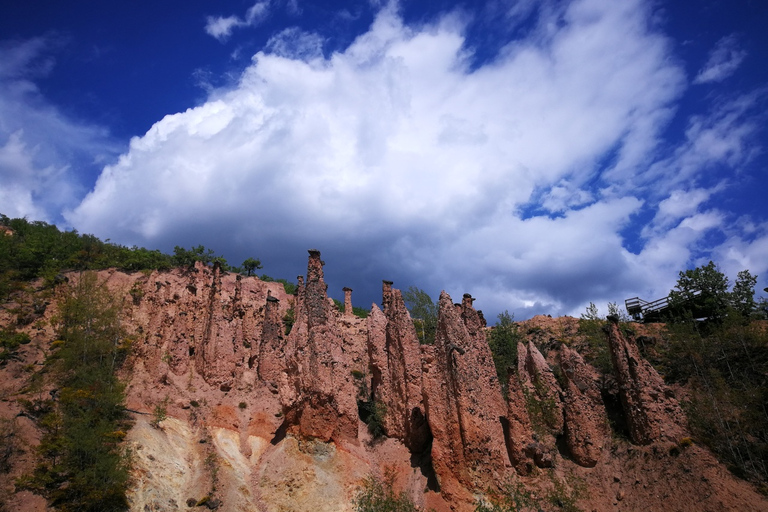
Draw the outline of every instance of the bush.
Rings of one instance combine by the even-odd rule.
[[[167,419],[167,404],[169,400],[167,396],[165,399],[156,405],[153,411],[153,418],[150,423],[152,427],[156,428],[160,428],[160,423]]]
[[[357,492],[353,501],[355,512],[419,512],[419,509],[408,496],[405,492],[395,493],[394,489],[395,475],[394,470],[388,467],[385,471],[384,481],[370,474],[364,481],[362,487]]]
[[[501,492],[493,490],[489,490],[484,500],[479,500],[476,505],[475,512],[519,512],[534,506],[536,501],[531,491],[526,490],[521,482],[509,482],[505,483]]]
[[[295,310],[292,305],[287,311],[282,320],[283,320],[285,331],[285,336],[289,335],[295,322]]]
[[[12,330],[0,330],[0,357],[0,364],[1,364],[15,357],[19,346],[29,344],[31,340],[28,334],[21,332],[17,332],[11,329]]]
[[[386,405],[382,401],[374,400],[376,401],[362,402],[362,406],[364,414],[364,420],[367,424],[369,433],[375,438],[379,438],[385,435],[384,419],[387,411]]]
[[[402,294],[405,304],[411,316],[421,344],[434,344],[437,329],[438,317],[438,306],[424,290],[414,286],[410,286],[409,289]]]

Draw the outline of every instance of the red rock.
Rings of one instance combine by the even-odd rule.
[[[129,280],[122,284],[118,274],[110,275],[110,286],[135,290],[134,296],[142,299],[129,311],[130,321],[140,338],[134,348],[150,366],[170,369],[173,374],[182,375],[194,370],[212,385],[231,384],[242,377],[258,348],[258,342],[261,335],[267,292],[282,300],[279,309],[280,318],[288,308],[288,298],[281,283],[265,283],[254,277],[247,278],[223,272],[218,268],[210,268],[199,262],[194,267],[176,269],[166,272],[154,272],[149,276],[138,274],[130,276],[122,274]]]
[[[560,350],[560,364],[566,383],[566,387],[564,395],[564,431],[566,445],[574,461],[585,467],[594,467],[597,463],[604,447],[610,436],[610,430],[604,404],[597,384],[599,377],[596,371],[584,362],[580,355],[563,344]]]
[[[508,425],[504,433],[509,459],[518,473],[524,475],[529,474],[533,468],[530,457],[526,453],[526,448],[533,439],[533,431],[528,411],[526,405],[526,401],[520,381],[518,373],[513,371],[509,371],[508,382],[508,408],[507,417]]]
[[[345,316],[354,316],[353,308],[352,304],[351,295],[353,290],[348,287],[344,287],[343,290],[345,295],[344,306],[344,312]]]
[[[543,419],[554,435],[562,434],[564,425],[563,407],[560,387],[550,367],[538,349],[533,343],[529,341],[526,352],[525,371],[529,385],[529,390],[532,388],[542,405]]]
[[[324,441],[357,438],[358,413],[356,397],[357,393],[350,360],[343,351],[343,340],[341,331],[337,323],[337,313],[327,296],[319,250],[310,250],[306,283],[299,293],[295,322],[286,345],[286,380],[281,388],[281,394],[288,431],[298,436],[318,439]]]
[[[607,329],[610,352],[619,387],[620,396],[632,441],[638,444],[648,444],[665,439],[677,442],[687,435],[686,419],[679,404],[654,368],[640,355],[637,346],[622,335],[617,322],[612,320],[606,327]]]
[[[369,343],[370,365],[372,377],[371,386],[372,397],[385,405],[387,411],[384,420],[384,428],[388,436],[400,439],[413,453],[419,453],[426,449],[431,438],[426,420],[421,388],[422,382],[421,354],[417,335],[409,313],[406,307],[400,291],[391,287],[391,283],[385,281],[383,287],[383,302],[385,309],[383,313],[374,305],[370,316],[369,329]]]
[[[261,339],[259,345],[259,352],[257,364],[259,378],[264,381],[274,383],[279,382],[281,373],[285,371],[284,336],[284,327],[280,313],[279,300],[270,295],[267,296]]]
[[[425,348],[423,356],[424,392],[427,418],[433,435],[432,460],[441,488],[450,493],[454,481],[468,486],[487,486],[500,483],[508,465],[501,419],[507,416],[507,407],[502,398],[490,351],[483,331],[473,329],[479,321],[470,303],[456,308],[447,293],[442,292],[439,302],[438,328],[434,347]]]

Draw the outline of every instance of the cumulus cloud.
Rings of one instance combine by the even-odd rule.
[[[103,163],[118,151],[104,129],[72,120],[46,101],[35,84],[35,80],[53,71],[54,60],[51,56],[55,43],[45,37],[19,41],[7,41],[0,44],[0,212],[11,217],[28,217],[39,220],[60,221],[59,213],[62,208],[75,206],[85,192],[76,174]]]
[[[260,24],[268,17],[270,10],[270,0],[259,0],[247,10],[245,16],[241,18],[235,15],[225,16],[208,16],[206,20],[205,31],[210,35],[220,41],[224,41],[228,39],[236,28],[252,26],[256,26]]]
[[[747,55],[746,51],[739,48],[737,38],[732,35],[720,39],[710,54],[707,62],[694,79],[694,84],[700,84],[712,82],[720,82],[731,76],[738,68]]]
[[[357,281],[340,283],[357,289],[388,277],[405,287],[414,283],[435,294],[443,286],[455,295],[469,290],[491,311],[573,313],[588,300],[621,300],[620,294],[662,290],[669,282],[654,276],[661,269],[680,270],[697,242],[723,220],[718,213],[680,207],[672,195],[645,196],[650,183],[676,183],[661,170],[679,164],[697,173],[707,162],[687,162],[708,132],[730,142],[729,148],[711,148],[707,157],[738,161],[735,148],[746,133],[726,139],[725,127],[738,128],[741,117],[692,120],[686,147],[653,168],[659,136],[685,86],[683,71],[671,56],[667,38],[652,29],[644,3],[578,0],[559,10],[541,10],[537,26],[526,37],[509,41],[496,58],[475,67],[463,33],[468,22],[459,12],[417,27],[404,25],[393,3],[381,9],[370,29],[342,51],[323,57],[321,37],[292,29],[277,35],[254,59],[235,87],[212,91],[206,103],[158,121],[145,135],[132,139],[128,151],[103,171],[91,193],[65,216],[78,229],[130,243],[170,247],[176,244],[200,243],[200,233],[208,233],[207,244],[241,255],[254,250],[280,276],[302,267],[301,249],[317,247],[323,250],[330,279],[340,266]],[[622,232],[644,208],[659,209],[657,224],[666,226],[650,236],[637,254],[626,250]],[[708,192],[664,185],[702,206]]]

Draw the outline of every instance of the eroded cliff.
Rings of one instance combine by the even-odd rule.
[[[351,290],[345,290],[345,313],[340,313],[327,293],[319,251],[312,250],[296,296],[286,294],[281,284],[230,274],[201,264],[167,272],[138,273],[100,272],[98,277],[125,299],[126,322],[133,340],[133,354],[121,374],[127,385],[127,404],[136,421],[126,440],[133,453],[133,482],[130,497],[132,510],[186,510],[206,499],[209,507],[225,510],[296,511],[351,511],[354,492],[369,473],[381,477],[387,467],[397,475],[396,488],[405,491],[418,506],[444,510],[472,511],[490,493],[520,485],[538,497],[537,508],[557,510],[556,497],[571,497],[583,510],[724,510],[767,510],[768,504],[747,483],[734,479],[705,449],[682,442],[686,434],[685,418],[673,392],[613,322],[606,326],[622,415],[628,427],[628,441],[611,429],[604,399],[605,379],[568,344],[569,319],[533,319],[539,323],[517,350],[518,365],[510,371],[504,397],[486,337],[488,329],[468,294],[457,305],[445,291],[440,295],[437,336],[434,345],[420,345],[400,291],[384,281],[381,307],[374,304],[365,320],[352,315]],[[27,492],[12,493],[14,478],[31,469],[39,434],[17,400],[29,395],[27,385],[54,342],[55,300],[25,328],[33,341],[1,369],[0,414],[20,441],[12,446],[14,462],[0,477],[9,510],[45,510],[45,502]],[[3,326],[15,322],[11,306],[0,309]],[[384,436],[374,437],[367,426],[375,420]],[[168,417],[151,423],[159,405]],[[548,329],[559,331],[558,340],[541,336]]]

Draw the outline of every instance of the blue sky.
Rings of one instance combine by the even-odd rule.
[[[161,249],[204,244],[236,263],[250,256],[260,257],[269,275],[291,278],[305,271],[307,248],[322,250],[330,294],[341,299],[343,285],[354,288],[353,302],[365,306],[380,300],[380,280],[392,279],[397,287],[419,286],[433,295],[471,293],[490,319],[506,308],[520,319],[537,314],[579,314],[591,300],[601,307],[636,295],[651,300],[667,294],[681,270],[714,261],[732,280],[744,267],[759,276],[758,290],[768,286],[768,245],[766,123],[768,92],[768,6],[765,2],[608,0],[448,2],[313,2],[298,0],[47,2],[31,0],[0,5],[0,213],[46,221],[120,243]]]

